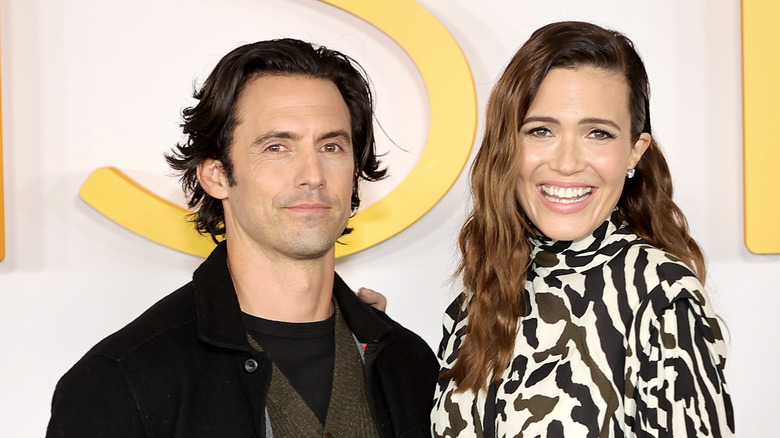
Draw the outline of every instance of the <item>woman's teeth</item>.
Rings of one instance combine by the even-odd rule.
[[[562,187],[543,185],[541,188],[546,199],[552,202],[565,203],[563,204],[573,203],[581,201],[589,196],[591,192],[591,187]]]

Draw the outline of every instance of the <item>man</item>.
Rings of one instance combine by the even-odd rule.
[[[193,281],[159,302],[126,327],[98,344],[61,379],[55,392],[48,437],[272,437],[340,436],[355,437],[429,436],[429,413],[439,365],[429,347],[417,336],[359,300],[335,272],[334,242],[347,231],[347,220],[359,205],[358,179],[374,181],[385,176],[375,155],[372,121],[373,106],[367,82],[351,60],[340,53],[289,38],[241,46],[224,57],[195,96],[199,103],[183,111],[186,141],[166,158],[179,171],[198,230],[222,241],[193,275]]]

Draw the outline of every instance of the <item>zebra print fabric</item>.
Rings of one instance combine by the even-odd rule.
[[[648,244],[618,223],[614,214],[590,236],[574,242],[534,240],[533,262],[525,288],[525,317],[519,322],[513,358],[498,384],[486,392],[455,392],[454,381],[439,380],[432,413],[433,437],[682,437],[721,437],[734,435],[733,410],[723,374],[726,346],[715,315],[703,287],[688,267],[671,255]],[[438,352],[443,371],[453,366],[468,322],[462,295],[451,304],[444,317],[444,336]]]

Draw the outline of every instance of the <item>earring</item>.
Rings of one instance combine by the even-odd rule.
[[[627,170],[627,178],[630,179],[634,177],[635,173],[636,172],[634,168]]]

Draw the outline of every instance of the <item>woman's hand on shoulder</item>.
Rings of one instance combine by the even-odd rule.
[[[371,306],[381,311],[385,312],[387,305],[387,301],[386,297],[382,294],[369,288],[361,287],[356,294],[362,301]]]

